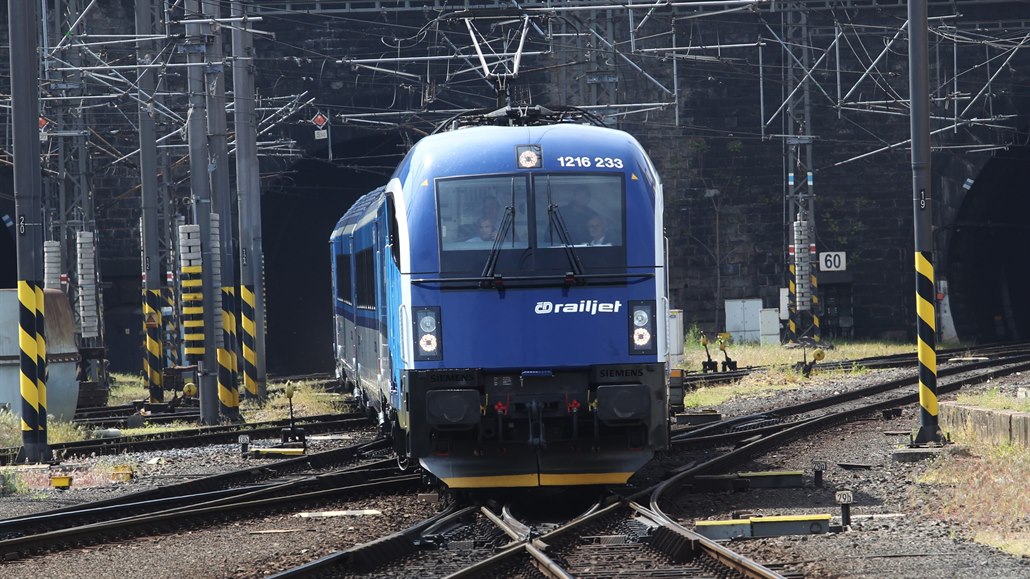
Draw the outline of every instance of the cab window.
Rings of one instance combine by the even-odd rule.
[[[489,176],[441,180],[437,182],[437,192],[440,238],[443,251],[491,250],[499,234],[503,233],[502,248],[526,248],[528,244],[527,185],[525,176]],[[507,214],[511,214],[511,221],[506,231],[500,232]]]
[[[569,243],[576,247],[596,246],[611,247],[622,247],[624,238],[624,205],[623,180],[621,175],[535,175],[534,180],[535,204],[535,225],[538,248],[563,246],[560,223],[564,223]]]

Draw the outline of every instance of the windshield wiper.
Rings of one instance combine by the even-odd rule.
[[[497,262],[501,248],[509,228],[512,228],[515,216],[515,178],[513,177],[511,181],[511,204],[507,206],[499,228],[494,240],[491,250],[481,274],[483,278],[488,280],[494,278]],[[515,235],[514,229],[512,232],[512,242],[514,247]]]
[[[553,228],[558,234],[559,238],[562,242],[564,251],[572,269],[571,273],[574,282],[576,276],[583,275],[584,271],[581,263],[571,241],[571,237],[557,205],[553,203],[551,192],[550,177],[548,176],[546,180],[546,184],[548,208],[548,216],[549,226]]]

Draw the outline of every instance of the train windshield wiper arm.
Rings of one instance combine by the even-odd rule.
[[[494,240],[493,245],[482,272],[482,277],[488,279],[493,278],[495,272],[500,250],[506,236],[508,230],[512,228],[512,242],[514,246],[515,234],[513,227],[515,215],[515,178],[512,178],[511,185],[511,204],[507,206],[499,228]]]
[[[556,231],[562,243],[564,251],[572,269],[573,276],[578,276],[583,274],[583,267],[573,246],[569,232],[557,205],[552,201],[550,179],[548,175],[546,185],[548,208],[548,219],[550,227]]]

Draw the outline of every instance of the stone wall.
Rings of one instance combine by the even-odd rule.
[[[946,402],[940,405],[939,419],[941,429],[945,434],[961,432],[974,438],[979,441],[993,445],[1011,445],[1030,448],[1030,413],[1007,410],[991,409]]]

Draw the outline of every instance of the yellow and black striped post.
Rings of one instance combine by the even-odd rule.
[[[915,252],[916,283],[916,304],[918,341],[920,424],[920,428],[915,440],[916,443],[940,442],[941,436],[938,420],[936,348],[934,267],[932,261],[932,252]]]
[[[46,392],[47,372],[44,303],[44,291],[43,284],[37,281],[34,285],[34,291],[36,298],[35,308],[36,354],[37,359],[36,370],[37,393],[38,435],[38,442],[47,445],[47,401]],[[49,457],[43,457],[44,460]]]
[[[144,299],[143,306],[144,328],[146,339],[146,344],[144,356],[144,373],[147,380],[150,403],[158,403],[163,401],[163,383],[162,370],[164,366],[164,360],[162,335],[163,329],[161,307],[163,299],[161,289],[144,289],[143,294]]]
[[[180,282],[182,290],[181,297],[182,314],[181,316],[184,340],[184,351],[188,365],[202,361],[205,353],[204,332],[202,278],[202,265],[186,265],[181,267],[181,277]]]
[[[181,365],[182,361],[180,352],[178,346],[178,339],[179,333],[177,320],[175,315],[162,316],[164,339],[164,357],[165,367],[169,367]],[[178,311],[176,296],[176,291],[173,284],[162,289],[162,293],[163,305],[168,308],[168,311],[174,312]]]
[[[821,322],[819,314],[821,310],[818,289],[817,268],[813,267],[810,279],[811,297],[811,310],[810,312],[812,320],[812,337],[815,342],[821,341],[821,329],[820,324]]]
[[[221,308],[223,335],[223,348],[219,348],[217,352],[218,372],[218,388],[221,414],[231,420],[239,420],[239,393],[236,381],[236,358],[235,354],[236,334],[236,318],[234,311],[235,292],[233,287],[221,287]]]
[[[240,312],[242,319],[242,330],[243,386],[248,397],[258,398],[257,367],[255,309],[255,294],[252,287],[244,285],[240,287]]]
[[[38,363],[36,325],[36,295],[33,281],[18,280],[19,316],[20,379],[21,409],[21,429],[25,458],[30,461],[40,461],[38,388],[37,367]]]
[[[794,252],[793,246],[791,246],[789,251],[788,274],[788,323],[784,341],[787,343],[792,343],[796,341],[798,336],[797,331],[798,326],[797,323],[798,312],[797,307],[796,267],[793,256]]]
[[[219,411],[222,416],[231,420],[235,419],[238,414],[238,407],[234,402],[234,398],[231,386],[232,378],[231,361],[229,351],[225,348],[216,348],[216,355],[218,367],[217,377],[218,387]]]

